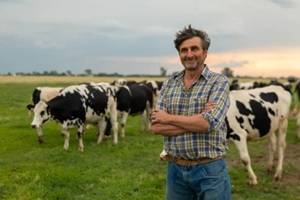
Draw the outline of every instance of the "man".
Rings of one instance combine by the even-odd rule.
[[[164,136],[164,153],[163,160],[168,160],[166,200],[202,199],[206,200],[210,199],[214,200],[231,199],[231,189],[230,180],[227,169],[226,161],[224,157],[228,149],[226,141],[226,134],[227,130],[225,122],[226,113],[229,107],[229,83],[227,78],[220,74],[211,72],[205,62],[210,44],[210,39],[206,32],[192,28],[190,25],[177,33],[174,42],[179,54],[184,70],[166,80],[163,84],[156,108],[151,114],[150,118],[151,122],[151,128],[154,133]]]

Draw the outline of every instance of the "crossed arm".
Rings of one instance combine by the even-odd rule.
[[[165,136],[174,136],[183,134],[187,132],[204,132],[208,131],[209,125],[208,121],[205,119],[201,113],[191,116],[173,115],[159,109],[156,109],[152,112],[151,117],[151,129],[154,134],[157,134]],[[212,109],[216,106],[216,103],[212,102],[207,102],[204,109],[202,112],[211,110]]]

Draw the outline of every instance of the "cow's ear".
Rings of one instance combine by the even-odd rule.
[[[28,110],[33,111],[34,107],[34,105],[30,104],[28,104],[27,107]]]

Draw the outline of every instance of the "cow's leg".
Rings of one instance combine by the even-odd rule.
[[[150,114],[152,110],[151,108],[151,110],[147,110],[147,112],[145,118],[146,125],[147,129],[147,132],[150,132],[151,130],[151,124],[149,118]]]
[[[285,152],[286,142],[286,136],[288,124],[288,120],[287,118],[280,122],[279,121],[278,135],[278,139],[277,143],[278,149],[278,163],[275,175],[274,176],[275,180],[277,181],[281,179],[282,177],[282,169],[284,156]]]
[[[125,137],[125,129],[127,120],[129,113],[124,111],[122,114],[121,123],[121,137]]]
[[[62,147],[66,150],[70,149],[69,148],[69,130],[67,129],[62,129],[61,133],[64,137],[65,141],[64,139],[64,147]]]
[[[153,105],[157,105],[156,104],[152,104],[152,106],[151,105],[149,101],[148,101],[146,106],[145,115],[144,117],[143,115],[143,118],[145,126],[145,130],[146,132],[150,132],[151,128],[151,124],[149,118],[151,112],[154,108]]]
[[[240,141],[234,140],[233,140],[239,152],[240,156],[241,159],[248,172],[249,180],[249,184],[252,185],[256,185],[258,184],[256,175],[255,174],[251,166],[251,160],[248,151],[246,138],[244,137],[240,137]]]
[[[111,126],[113,130],[113,143],[116,144],[118,143],[118,118],[117,120],[118,114],[116,108],[116,106],[114,107],[110,110],[110,118]]]
[[[103,141],[105,129],[106,129],[106,123],[107,123],[105,119],[105,116],[104,116],[98,121],[97,125],[99,134],[98,137],[97,144],[99,144]]]
[[[274,162],[275,158],[274,157],[276,149],[276,137],[274,133],[271,133],[269,137],[268,136],[269,145],[268,143],[269,147],[269,154],[268,169],[269,174],[272,170],[273,171],[274,166]]]
[[[82,139],[84,132],[84,124],[80,124],[82,125],[78,125],[77,135],[78,143],[79,141],[78,151],[84,152],[82,151],[84,151],[83,138]]]
[[[38,141],[40,144],[44,142],[43,139],[43,135],[42,128],[40,127],[38,127],[36,128],[38,137]]]
[[[111,136],[111,131],[112,127],[111,120],[109,117],[105,117],[106,126],[104,130],[105,130],[104,133],[104,139],[109,139]]]
[[[142,124],[141,129],[142,132],[149,132],[151,130],[151,126],[149,118],[150,111],[146,109],[142,114],[141,117]]]
[[[147,115],[147,111],[145,109],[141,115],[141,132],[146,132],[147,126],[146,120],[148,119],[146,115]]]

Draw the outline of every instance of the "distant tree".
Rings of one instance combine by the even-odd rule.
[[[56,75],[58,75],[58,72],[55,70],[51,70],[49,74],[53,76]]]
[[[161,76],[165,77],[167,73],[167,71],[164,67],[160,67],[160,70],[161,74],[160,72]]]
[[[92,74],[92,70],[90,69],[86,69],[85,72],[86,76],[91,76]]]
[[[64,73],[68,76],[72,76],[72,72],[69,70],[68,70]]]
[[[221,72],[222,74],[229,78],[230,78],[234,77],[233,72],[233,70],[229,69],[231,68],[225,67]]]
[[[40,75],[40,73],[35,71],[33,71],[32,74],[36,76]]]
[[[43,74],[44,75],[49,75],[49,72],[48,71],[44,71]]]

